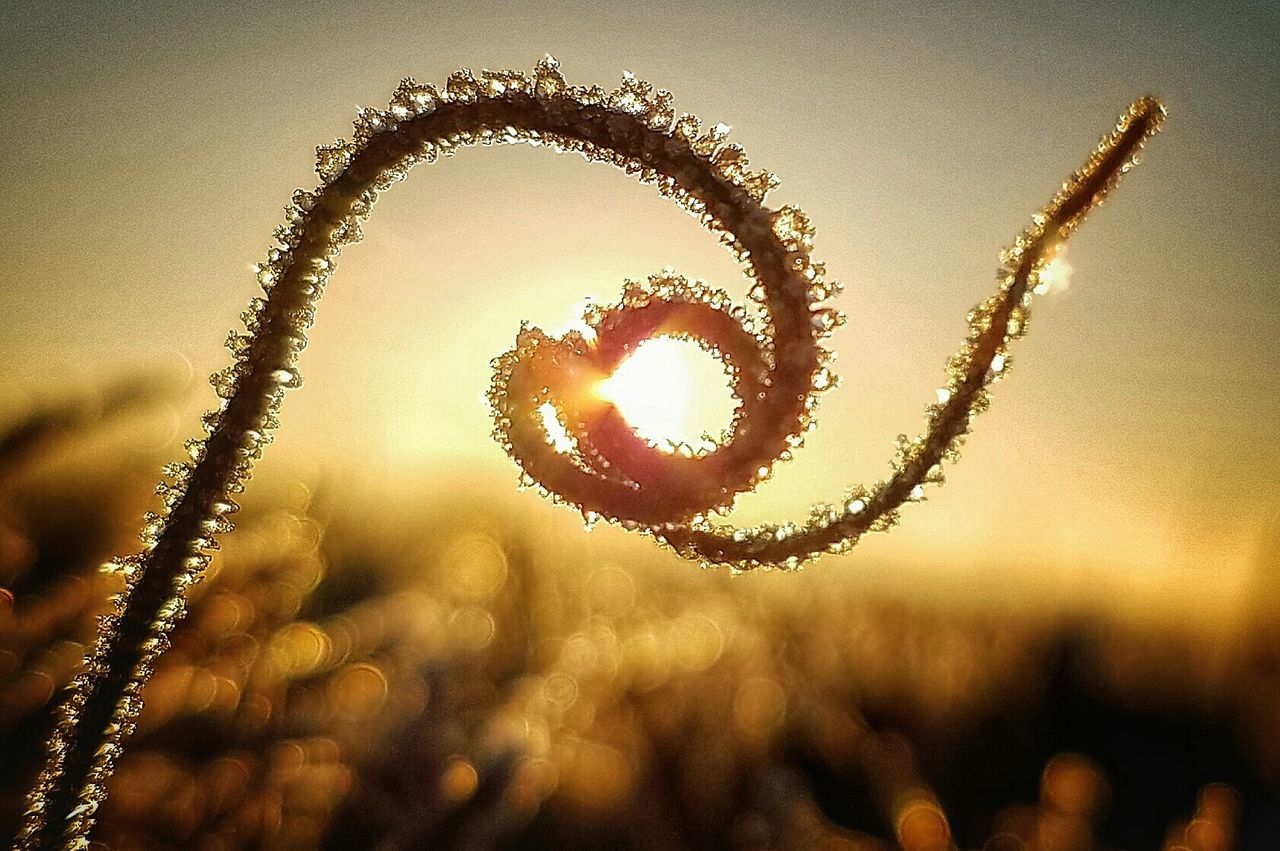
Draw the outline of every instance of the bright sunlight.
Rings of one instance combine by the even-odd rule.
[[[693,342],[671,337],[657,337],[643,341],[609,378],[597,385],[596,394],[613,404],[640,436],[666,450],[684,442],[695,450],[710,450],[731,422],[735,404],[723,365]]]

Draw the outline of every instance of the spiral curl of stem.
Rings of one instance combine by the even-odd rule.
[[[687,208],[733,252],[751,280],[758,325],[724,294],[666,272],[627,288],[620,303],[585,316],[591,335],[576,331],[557,341],[535,329],[521,329],[515,348],[497,359],[491,393],[496,435],[533,480],[583,511],[646,531],[680,553],[708,564],[794,566],[821,552],[847,549],[865,532],[892,527],[902,504],[919,499],[924,485],[941,481],[941,464],[952,461],[973,417],[988,405],[988,387],[1007,370],[1007,346],[1026,331],[1029,304],[1047,261],[1133,165],[1143,144],[1159,127],[1165,111],[1152,97],[1134,102],[1088,160],[1002,256],[997,292],[969,313],[969,336],[947,367],[947,380],[919,438],[901,437],[891,477],[848,492],[838,505],[815,507],[808,522],[731,530],[706,519],[767,478],[773,465],[801,444],[819,392],[835,384],[822,341],[844,319],[824,303],[840,290],[810,256],[814,229],[801,210],[765,207],[765,194],[778,183],[768,171],[750,171],[742,148],[726,142],[727,128],[674,112],[671,95],[627,74],[617,91],[569,86],[549,56],[529,75],[519,72],[455,72],[442,90],[405,79],[386,110],[360,109],[353,138],[317,149],[318,189],[295,192],[265,262],[255,268],[265,297],[253,299],[243,316],[245,331],[228,335],[234,364],[210,377],[220,404],[203,418],[206,437],[187,441],[190,460],[167,465],[158,491],[165,508],[144,518],[143,551],[112,562],[125,584],[101,622],[97,643],[58,709],[45,766],[29,796],[17,849],[85,848],[109,777],[140,711],[142,689],[186,609],[186,590],[201,578],[238,508],[235,501],[272,434],[285,391],[301,384],[297,363],[320,296],[343,246],[356,241],[377,197],[418,164],[449,155],[462,145],[541,144],[619,166]],[[688,336],[723,358],[739,401],[729,439],[708,453],[665,453],[635,436],[614,408],[589,392],[644,340],[656,335]],[[571,452],[551,448],[540,408],[552,403],[574,440]]]

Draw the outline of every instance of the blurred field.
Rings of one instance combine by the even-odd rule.
[[[1189,849],[1280,848],[1280,612],[1271,597],[1230,625],[1005,606],[874,589],[823,563],[798,575],[703,572],[617,529],[583,532],[577,518],[509,485],[460,485],[455,475],[390,495],[337,469],[305,480],[258,482],[149,687],[138,733],[119,768],[95,838],[111,848],[796,848]],[[163,440],[144,440],[153,392],[123,384],[98,396],[0,413],[0,836],[12,836],[59,690],[75,672],[115,578],[97,570],[113,554],[131,552],[141,512],[153,507]]]

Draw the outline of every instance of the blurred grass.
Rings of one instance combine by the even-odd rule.
[[[694,569],[633,536],[605,529],[587,536],[569,513],[549,510],[535,497],[454,479],[378,496],[319,480],[258,482],[148,688],[139,730],[119,767],[95,838],[111,848],[890,848],[1187,848],[1276,847],[1280,833],[1280,638],[1273,615],[1227,630],[1180,627],[1175,619],[1134,623],[1117,616],[956,605],[856,586],[838,569],[739,577]],[[137,450],[136,430],[117,427],[165,395],[144,383],[5,417],[0,470],[0,835],[12,836],[40,758],[53,700],[74,674],[117,579],[96,569],[110,556],[136,550],[133,536],[164,456]]]

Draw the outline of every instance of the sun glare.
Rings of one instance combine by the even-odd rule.
[[[1048,292],[1060,293],[1069,288],[1071,281],[1071,276],[1074,270],[1067,260],[1064,245],[1053,256],[1040,272],[1035,290],[1036,295],[1041,295]]]
[[[666,450],[684,442],[697,451],[713,448],[715,440],[730,424],[735,405],[724,369],[719,361],[690,341],[667,337],[657,337],[641,343],[610,377],[595,387],[597,395],[613,404],[640,436]]]
[[[564,454],[571,451],[576,444],[561,421],[554,405],[548,402],[540,406],[539,411],[543,427],[547,435],[547,442],[559,453]]]

